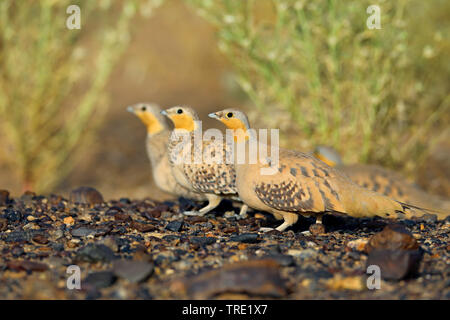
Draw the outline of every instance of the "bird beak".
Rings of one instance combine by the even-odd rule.
[[[207,115],[210,116],[208,117],[215,119],[220,119],[220,117],[215,113],[211,113]]]
[[[128,106],[126,110],[129,112],[134,113],[134,108],[132,106]]]
[[[166,110],[162,110],[160,113],[165,116],[168,116],[168,114]]]

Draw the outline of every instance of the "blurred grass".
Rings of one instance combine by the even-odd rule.
[[[223,0],[185,0],[196,12],[217,27],[219,47],[232,63],[236,73],[236,80],[257,108],[258,112],[250,112],[251,121],[264,116],[264,125],[281,128],[288,147],[307,150],[318,144],[331,145],[340,151],[348,162],[374,162],[401,169],[411,174],[423,161],[436,142],[449,134],[443,130],[450,124],[449,45],[449,22],[450,2],[438,0],[427,1],[413,0],[386,1],[288,0],[251,0],[245,1]],[[381,30],[366,28],[366,8],[374,3],[381,7]]]
[[[105,0],[99,1],[21,1],[1,0],[0,5],[0,136],[2,143],[0,150],[0,156],[21,182],[24,188],[39,192],[47,192],[64,179],[82,154],[82,149],[87,148],[108,107],[108,100],[104,88],[116,63],[128,44],[130,23],[138,10],[144,15],[149,16],[153,8],[161,4],[162,0],[150,0],[144,1],[130,0],[115,2]],[[67,30],[66,25],[66,8],[73,3],[81,7],[81,30]],[[93,24],[96,31],[94,41],[89,41],[87,31]]]

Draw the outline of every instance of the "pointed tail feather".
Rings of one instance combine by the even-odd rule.
[[[420,217],[426,214],[435,214],[441,220],[445,219],[450,213],[433,209],[427,209],[419,207],[398,201],[378,193],[361,188],[355,187],[356,189],[347,195],[350,197],[346,199],[346,209],[348,214],[355,217],[364,217],[379,216],[387,218],[398,218],[400,219],[416,217]]]
[[[441,210],[433,209],[428,209],[419,207],[405,203],[404,203],[397,201],[402,207],[403,209],[403,213],[407,218],[416,217],[420,217],[426,214],[435,214],[439,220],[443,220],[449,216],[450,212],[445,212]]]

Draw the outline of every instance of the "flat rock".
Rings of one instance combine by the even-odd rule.
[[[285,282],[280,275],[280,265],[273,260],[268,259],[264,260],[255,260],[236,263],[224,266],[222,268],[204,272],[192,279],[187,279],[181,282],[175,283],[175,287],[179,286],[181,290],[186,292],[188,296],[197,299],[210,299],[222,293],[244,293],[251,296],[277,298],[281,298],[287,294],[287,288]]]
[[[85,289],[91,290],[93,288],[97,289],[106,288],[114,284],[117,278],[115,274],[113,272],[109,271],[99,271],[101,272],[96,272],[88,274],[88,275],[82,282],[82,287]]]
[[[12,260],[14,261],[10,261],[7,263],[7,267],[12,270],[19,271],[33,271],[42,272],[47,270],[48,269],[48,265],[43,263],[25,260]]]
[[[230,237],[230,241],[240,242],[245,243],[256,243],[260,242],[260,240],[257,233],[244,233],[236,236],[232,236]]]
[[[179,232],[181,229],[183,225],[183,221],[179,220],[180,221],[173,221],[169,222],[165,228],[166,229],[175,232]]]
[[[153,264],[145,261],[133,260],[118,260],[114,262],[113,269],[114,273],[119,277],[126,279],[133,283],[137,283],[142,281],[146,279],[150,276],[153,271]]]
[[[111,262],[117,258],[114,253],[110,248],[103,244],[92,244],[92,243],[78,250],[76,256],[76,260],[91,262]]]

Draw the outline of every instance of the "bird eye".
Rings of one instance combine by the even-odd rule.
[[[183,112],[183,110],[182,109],[178,109],[177,112],[178,114],[182,114]]]
[[[144,111],[146,111],[146,106],[142,106],[141,110]]]
[[[232,112],[228,112],[230,113],[227,113],[226,117],[228,118],[232,118],[233,117],[233,113]]]

